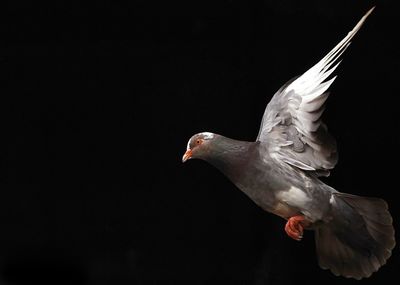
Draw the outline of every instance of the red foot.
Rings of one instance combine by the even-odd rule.
[[[293,239],[298,241],[302,240],[304,227],[308,226],[308,222],[306,221],[304,216],[294,216],[288,219],[288,220],[285,226],[285,230],[289,237],[293,238]]]

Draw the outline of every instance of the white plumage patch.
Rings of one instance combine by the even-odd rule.
[[[282,191],[278,194],[280,199],[281,200],[292,206],[300,206],[300,208],[311,201],[310,197],[303,191],[301,189],[292,186],[288,189],[290,190]]]
[[[204,138],[205,139],[212,139],[214,136],[214,134],[210,132],[204,132],[200,133]]]
[[[335,203],[335,200],[334,195],[331,195],[331,197],[329,201],[329,202],[331,205]]]

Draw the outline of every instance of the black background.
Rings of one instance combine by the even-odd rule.
[[[398,194],[398,153],[400,144],[398,111],[399,49],[395,44],[399,33],[395,1],[279,1],[141,1],[87,4],[73,4],[68,1],[56,1],[48,6],[16,1],[10,3],[1,21],[0,88],[1,141],[0,162],[0,284],[305,284],[361,284],[355,281],[337,277],[317,267],[313,234],[308,231],[302,243],[289,239],[284,232],[284,221],[260,209],[215,169],[201,161],[191,161],[183,165],[180,160],[191,135],[201,131],[210,131],[241,140],[255,140],[266,103],[278,88],[291,78],[304,72],[341,40],[370,7],[378,6],[353,41],[337,71],[338,77],[332,87],[325,120],[338,142],[340,157],[339,163],[326,182],[343,192],[381,197],[389,202],[396,227],[400,211],[396,198]],[[396,277],[400,262],[396,248],[387,265],[362,284],[380,284]]]

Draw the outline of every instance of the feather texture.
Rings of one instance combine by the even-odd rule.
[[[276,92],[265,110],[257,140],[268,145],[272,157],[290,164],[304,170],[320,173],[329,174],[329,170],[333,168],[337,162],[337,152],[335,139],[328,132],[321,119],[329,93],[327,91],[337,76],[328,79],[333,73],[340,63],[340,57],[350,44],[351,40],[361,27],[373,8],[368,11],[351,31],[323,58],[316,64],[302,75],[289,82]],[[295,128],[297,132],[288,136],[288,130]]]

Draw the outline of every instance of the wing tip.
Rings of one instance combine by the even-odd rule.
[[[373,7],[369,9],[365,15],[365,17],[368,17],[373,11],[376,7],[377,6],[373,6]]]
[[[355,26],[357,27],[359,25],[360,28],[361,26],[367,18],[374,10],[376,6],[373,6],[373,7],[369,9],[361,19],[359,22],[359,24]]]

